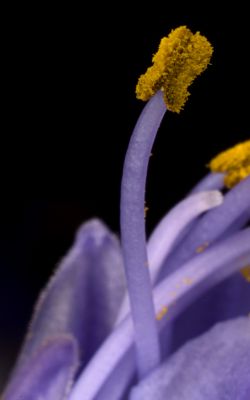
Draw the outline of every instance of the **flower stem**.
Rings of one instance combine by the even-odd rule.
[[[137,123],[131,138],[125,159],[123,173],[121,192],[121,238],[130,303],[135,332],[135,337],[136,359],[139,378],[144,377],[160,363],[160,349],[152,296],[152,290],[149,273],[146,246],[145,221],[144,214],[146,176],[149,159],[156,134],[166,110],[166,106],[163,100],[162,92],[158,91],[150,100],[145,107]]]

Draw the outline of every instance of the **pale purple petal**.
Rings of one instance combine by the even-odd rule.
[[[70,400],[78,400],[84,391],[85,400],[93,400],[119,363],[120,363],[132,344],[134,337],[133,327],[131,318],[125,318],[108,337],[92,358],[79,377],[71,393]],[[130,375],[131,371],[126,368],[124,372]],[[129,362],[127,365],[132,366]]]
[[[75,243],[59,266],[55,274],[42,294],[35,309],[35,313],[19,360],[18,367],[40,346],[43,341],[52,336],[60,334],[70,334],[75,337],[79,345],[83,364],[87,362],[96,349],[110,332],[117,314],[124,292],[124,284],[122,260],[119,243],[113,234],[98,220],[93,220],[83,225],[78,231]]]
[[[203,335],[185,345],[157,370],[146,379],[139,384],[132,392],[129,400],[192,400],[250,400],[250,318],[239,318],[239,319],[217,324],[215,327]]]
[[[20,368],[18,373],[14,375],[4,395],[4,400],[60,400],[65,399],[69,392],[72,385],[74,375],[79,363],[77,344],[73,338],[69,336],[58,336],[42,344],[35,354]]]

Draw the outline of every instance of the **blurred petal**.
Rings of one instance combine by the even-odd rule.
[[[60,334],[70,334],[75,337],[79,345],[83,363],[86,363],[97,348],[109,333],[116,317],[124,292],[124,284],[121,253],[118,241],[100,221],[92,220],[82,226],[79,230],[74,244],[67,255],[60,264],[55,274],[42,294],[35,309],[35,313],[19,361],[18,367],[49,337]]]
[[[4,396],[4,400],[52,400],[60,400],[65,399],[71,387],[76,369],[78,365],[78,354],[76,342],[72,337],[60,336],[50,340],[42,345],[39,349],[37,353],[32,356],[19,370],[18,374],[14,376]]]
[[[200,337],[186,344],[165,363],[157,370],[133,389],[130,400],[164,400],[162,399],[174,400],[248,400],[250,396],[250,318],[240,318],[218,324],[212,329]]]

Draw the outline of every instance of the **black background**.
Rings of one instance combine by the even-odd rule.
[[[179,25],[187,25],[193,32],[198,30],[208,38],[214,46],[212,65],[191,87],[191,97],[181,115],[167,113],[158,135],[150,163],[147,191],[148,218],[146,227],[150,231],[159,218],[195,184],[207,171],[205,164],[218,152],[248,137],[249,98],[249,32],[244,20],[248,13],[241,7],[218,9],[218,5],[214,6],[203,3],[193,8],[189,5],[155,2],[147,6],[142,2],[136,10],[134,5],[122,3],[116,6],[96,4],[83,9],[60,5],[55,10],[45,6],[35,8],[14,7],[6,12],[1,61],[4,71],[2,75],[2,102],[0,161],[1,202],[0,215],[0,345],[1,356],[0,384],[14,358],[30,317],[32,306],[40,289],[44,286],[56,263],[71,244],[74,232],[81,222],[97,215],[113,230],[119,233],[119,194],[123,160],[131,131],[144,105],[135,99],[134,90],[138,76],[144,72],[157,48],[160,38]]]

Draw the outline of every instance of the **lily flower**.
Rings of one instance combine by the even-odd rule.
[[[49,283],[38,299],[30,326],[15,367],[3,395],[3,400],[180,400],[246,400],[250,398],[250,269],[250,139],[216,157],[210,164],[211,172],[178,204],[163,217],[147,241],[145,233],[144,197],[148,163],[155,136],[166,111],[180,112],[189,94],[187,89],[192,82],[207,66],[212,54],[212,46],[199,32],[194,34],[185,26],[172,31],[168,37],[162,39],[159,50],[153,57],[154,64],[139,80],[136,91],[139,99],[148,101],[134,129],[125,159],[121,190],[121,241],[98,219],[86,222],[79,229],[72,247],[57,268]]]

